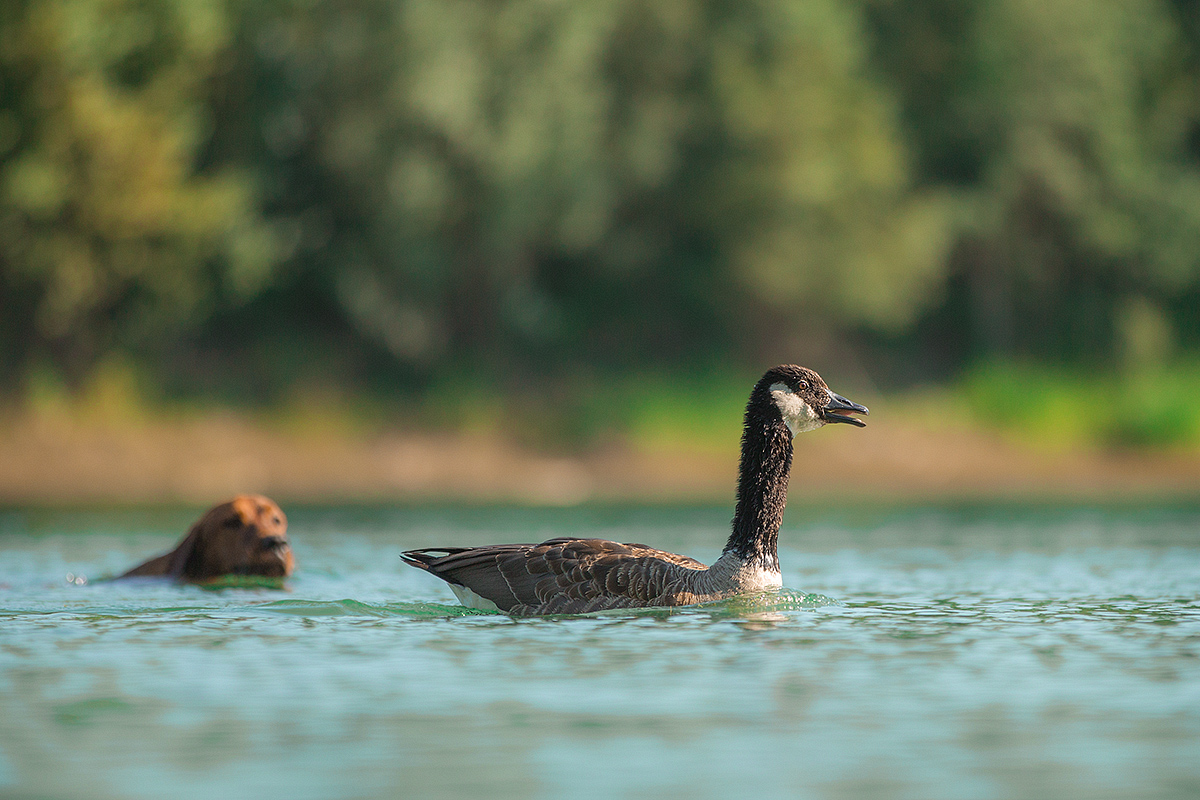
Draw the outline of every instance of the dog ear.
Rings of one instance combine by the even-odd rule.
[[[169,554],[167,576],[175,580],[181,580],[187,577],[196,577],[194,573],[200,565],[198,541],[201,537],[201,529],[205,519],[201,519],[192,526],[187,535],[173,552]]]

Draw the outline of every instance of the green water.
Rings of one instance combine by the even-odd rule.
[[[649,543],[709,560],[719,553],[727,527],[727,509],[288,509],[298,572],[285,591],[96,581],[172,545],[191,520],[192,512],[0,512],[0,798],[478,797],[499,798],[1193,798],[1200,797],[1200,509],[884,509],[855,511],[792,507],[782,538],[784,594],[704,607],[575,618],[517,620],[459,609],[444,584],[399,562],[402,548],[591,535]]]

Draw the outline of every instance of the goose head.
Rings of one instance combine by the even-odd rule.
[[[870,413],[865,406],[855,403],[830,390],[824,380],[814,370],[794,365],[782,365],[769,370],[760,381],[758,387],[766,394],[762,399],[776,408],[792,435],[813,430],[832,423],[843,423],[864,427],[865,423],[853,415]]]

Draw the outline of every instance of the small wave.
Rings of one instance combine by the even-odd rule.
[[[287,585],[284,578],[275,578],[262,576],[244,575],[226,575],[196,583],[200,588],[210,591],[218,591],[228,589],[271,589],[276,590],[285,589]]]
[[[376,605],[347,598],[338,600],[283,599],[252,605],[253,610],[301,617],[346,616],[441,618],[487,615],[492,616],[503,615],[499,612],[428,602],[398,602]],[[668,614],[700,609],[726,617],[752,617],[756,615],[815,609],[831,605],[840,605],[839,601],[820,594],[811,594],[789,590],[739,596],[698,606],[613,609],[588,615]]]
[[[774,592],[765,592],[741,595],[704,605],[700,607],[722,617],[735,618],[762,618],[766,615],[776,615],[772,618],[782,618],[785,612],[804,611],[811,611],[828,606],[841,606],[842,602],[822,594],[807,593],[785,589]]]
[[[349,599],[321,601],[314,600],[286,599],[253,605],[254,610],[303,617],[328,616],[358,616],[387,617],[391,616],[437,618],[480,615],[492,613],[455,605],[451,606],[434,603],[404,602],[375,605]]]

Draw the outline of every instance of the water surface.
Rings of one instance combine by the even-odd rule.
[[[154,582],[98,582],[174,545],[195,515],[186,511],[0,511],[0,796],[119,798],[615,797],[946,798],[1200,798],[1200,508],[984,508],[835,510],[792,507],[782,537],[784,593],[693,608],[523,620],[461,609],[442,582],[400,563],[403,548],[585,535],[644,542],[710,560],[718,555],[729,525],[726,508],[288,509],[299,570],[284,592],[258,588],[201,589]]]

